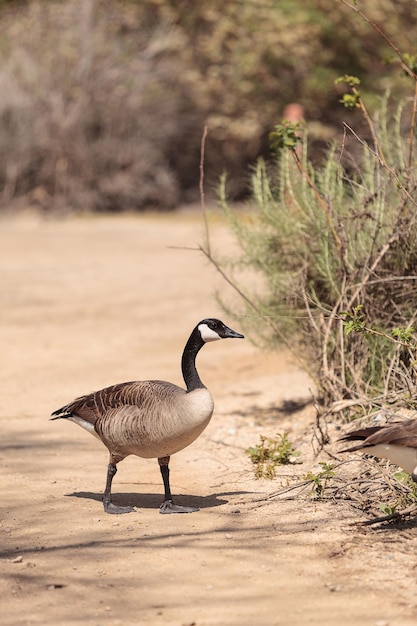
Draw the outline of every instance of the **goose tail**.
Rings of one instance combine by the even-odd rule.
[[[347,452],[353,452],[357,451],[362,450],[370,445],[366,443],[367,438],[372,435],[381,430],[381,426],[375,426],[373,427],[368,427],[356,430],[346,434],[340,437],[338,441],[345,442],[361,442],[356,445],[352,447],[346,448],[339,451],[340,453]]]
[[[71,411],[68,409],[68,405],[67,405],[55,411],[51,414],[50,422],[58,419],[67,419],[73,416],[72,415]]]

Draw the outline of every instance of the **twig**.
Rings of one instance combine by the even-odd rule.
[[[410,66],[405,58],[391,40],[379,26],[374,22],[362,11],[358,7],[351,4],[346,0],[342,0],[343,5],[344,4],[352,10],[360,15],[362,19],[370,25],[381,37],[394,52],[400,61],[402,67],[407,74],[417,82],[417,76]]]
[[[324,446],[330,443],[330,438],[328,433],[327,422],[324,420],[325,425],[323,430],[321,419],[323,415],[317,402],[313,398],[315,411],[316,413],[315,427],[313,430],[313,437],[318,442],[319,448],[315,453],[316,457],[323,450]],[[317,430],[320,433],[320,439],[317,434]],[[313,439],[312,444],[313,446]]]
[[[303,488],[313,482],[312,480],[304,480],[304,481],[297,483],[296,484],[268,494],[264,499],[267,500],[273,499],[284,494],[294,490],[298,488]]]
[[[334,321],[338,319],[337,311],[338,311],[342,301],[343,297],[343,292],[345,284],[345,275],[343,278],[343,287],[341,295],[338,298],[328,318],[323,339],[323,344],[324,348],[322,351],[322,367],[325,378],[330,380],[332,377],[330,371],[328,360],[328,352],[329,340],[331,332],[331,328]]]
[[[386,162],[384,158],[383,159],[378,149],[373,150],[366,141],[359,137],[357,133],[353,130],[354,129],[345,122],[344,121],[344,126],[348,129],[359,143],[370,151],[373,156],[377,157],[382,167],[385,168],[394,179],[398,187],[402,190],[404,194],[411,203],[417,208],[417,201],[413,197],[408,190],[404,185],[397,174]]]
[[[306,181],[323,210],[338,251],[339,257],[345,269],[347,269],[347,261],[344,247],[333,223],[331,214],[331,210],[328,204],[322,196],[313,181],[307,169],[303,165],[295,149],[291,150],[291,151],[296,164],[299,171]]]
[[[412,166],[413,149],[415,133],[415,129],[417,114],[417,81],[415,85],[412,114],[410,125],[409,138],[408,162],[408,170],[410,173]]]
[[[207,126],[204,126],[202,137],[201,139],[200,156],[199,173],[200,171],[199,184],[199,188],[201,208],[205,226],[206,244],[208,253],[211,254],[210,238],[209,233],[209,228],[206,208],[205,205],[204,178],[205,149],[206,140],[208,132]]]
[[[368,282],[373,275],[377,267],[384,257],[390,248],[393,243],[397,240],[399,236],[399,232],[394,232],[382,248],[371,266],[367,270],[366,276],[363,279],[359,284],[350,299],[347,306],[348,309],[351,309],[356,301],[360,293],[363,288]]]
[[[398,521],[412,514],[417,510],[417,504],[413,504],[408,507],[402,511],[396,511],[390,514],[383,516],[378,517],[363,521],[352,522],[347,525],[351,526],[368,526],[380,523],[396,520]]]
[[[285,336],[276,325],[273,321],[271,317],[264,316],[261,311],[256,305],[239,287],[225,272],[211,254],[210,251],[202,246],[198,246],[198,250],[202,252],[213,265],[223,278],[238,294],[257,314],[259,318],[265,319],[266,321],[285,345],[293,352],[292,346]]]

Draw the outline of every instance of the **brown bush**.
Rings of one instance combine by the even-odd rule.
[[[120,14],[89,2],[30,3],[14,22],[14,15],[9,14],[10,22],[5,28],[7,41],[0,72],[0,184],[3,189],[3,205],[7,206],[14,198],[23,196],[44,208],[107,211],[135,210],[147,207],[174,208],[180,199],[180,187],[169,157],[173,146],[189,131],[190,117],[181,126],[182,112],[187,101],[186,86],[181,83],[181,70],[175,52],[181,42],[174,27],[162,23],[151,31],[141,32],[136,29],[131,37],[126,21],[130,14]]]
[[[248,185],[247,166],[269,152],[268,135],[290,102],[302,103],[310,128],[310,149],[317,154],[341,128],[340,92],[333,85],[334,78],[346,72],[361,76],[363,93],[383,93],[388,75],[397,92],[404,88],[399,73],[382,64],[387,51],[384,41],[340,1],[328,0],[239,1],[171,0],[69,0],[65,2],[29,0],[25,2],[0,2],[2,45],[0,49],[0,190],[2,207],[10,207],[19,197],[46,208],[106,211],[136,210],[150,207],[171,208],[198,193],[199,143],[205,123],[209,129],[205,162],[207,187],[217,188],[220,173],[229,171],[229,191],[234,198],[245,193]],[[417,9],[415,0],[363,0],[370,17],[385,24],[389,31],[400,32],[403,49],[412,51]]]

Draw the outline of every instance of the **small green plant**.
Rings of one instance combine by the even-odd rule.
[[[386,515],[390,515],[388,516],[394,515],[397,513],[398,505],[398,503],[393,503],[389,504],[380,502],[378,506],[379,506],[379,509]]]
[[[266,478],[271,479],[275,477],[276,466],[293,463],[295,459],[300,453],[294,447],[288,437],[288,432],[282,434],[277,434],[277,439],[260,436],[260,444],[253,447],[249,447],[246,451],[254,465],[256,465],[255,472],[256,479]]]
[[[401,506],[407,506],[411,504],[417,504],[417,483],[412,480],[411,475],[404,471],[399,471],[394,474],[394,476],[405,488],[405,492],[401,500]]]
[[[275,126],[275,130],[269,134],[271,148],[278,152],[286,148],[286,149],[295,150],[297,146],[302,140],[300,134],[304,126],[301,122],[292,122],[284,119],[281,124]]]
[[[336,465],[324,462],[319,463],[322,469],[318,473],[309,472],[304,476],[304,480],[311,481],[312,485],[312,492],[317,498],[321,498],[324,496],[324,492],[329,482],[335,475],[334,469]]]
[[[395,339],[404,344],[408,344],[411,342],[413,334],[415,330],[415,328],[411,326],[411,327],[407,328],[403,327],[404,328],[393,328],[391,332],[391,333]]]
[[[343,83],[347,85],[351,88],[352,93],[348,93],[344,94],[340,100],[344,107],[350,110],[361,107],[360,93],[357,88],[360,84],[360,80],[356,76],[345,75],[336,79],[335,84]]]
[[[393,502],[389,503],[380,502],[378,506],[383,513],[387,515],[395,515],[397,512],[400,513],[401,509],[417,504],[417,485],[406,471],[399,471],[394,474],[394,478],[400,483],[399,487],[396,491],[397,497]]]
[[[416,348],[412,341],[415,330],[414,326],[394,327],[388,335],[388,333],[379,331],[372,327],[368,327],[366,324],[367,321],[366,316],[363,312],[363,305],[359,304],[350,311],[341,311],[339,315],[343,320],[345,334],[348,335],[352,332],[373,334],[387,339],[394,343],[398,344],[405,347],[409,346],[414,349]]]
[[[349,335],[352,331],[359,332],[363,332],[366,327],[366,315],[362,312],[363,308],[363,304],[359,304],[353,308],[352,312],[341,311],[340,315],[345,317],[344,322],[344,326],[346,335]]]

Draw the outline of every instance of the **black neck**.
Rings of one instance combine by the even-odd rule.
[[[196,368],[195,362],[197,354],[204,344],[199,331],[197,327],[192,333],[189,338],[183,352],[181,365],[183,377],[187,388],[187,392],[189,392],[199,388],[205,388],[205,387],[200,378]]]

